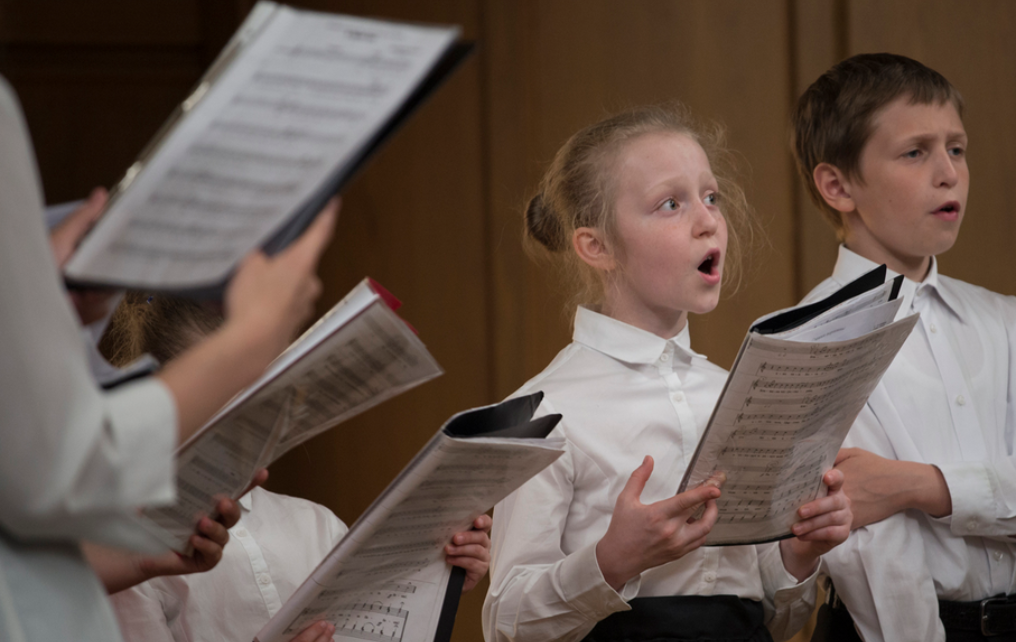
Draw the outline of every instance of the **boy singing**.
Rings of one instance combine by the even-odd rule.
[[[847,542],[825,556],[829,574],[864,640],[1016,640],[1016,462],[1013,458],[1016,377],[1016,300],[939,274],[935,256],[952,248],[965,213],[969,183],[962,97],[944,77],[914,60],[891,54],[863,54],[845,60],[822,75],[799,99],[793,118],[795,158],[812,198],[834,227],[842,244],[833,274],[804,299],[816,300],[879,264],[904,277],[900,316],[920,312],[921,320],[857,420],[838,459],[854,512],[853,532]]]

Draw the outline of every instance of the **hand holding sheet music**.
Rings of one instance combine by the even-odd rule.
[[[917,321],[916,315],[893,322],[901,301],[895,299],[899,282],[885,283],[884,265],[822,302],[769,315],[754,324],[742,346],[720,398],[679,489],[695,488],[718,470],[727,476],[718,502],[719,518],[705,543],[715,545],[758,543],[790,536],[797,509],[823,492],[822,474],[830,468],[850,426]]]

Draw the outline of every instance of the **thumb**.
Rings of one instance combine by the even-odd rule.
[[[842,488],[845,478],[843,472],[834,468],[826,472],[823,477],[823,481],[828,488],[828,493],[833,493],[840,490]]]
[[[838,466],[844,461],[854,456],[854,451],[857,449],[851,448],[841,448],[838,452],[836,458],[834,462],[834,466]]]
[[[52,230],[50,237],[53,252],[58,265],[62,267],[73,253],[82,238],[100,217],[108,200],[108,194],[104,188],[95,188],[85,202],[70,214],[58,225]]]
[[[647,455],[640,466],[633,472],[618,498],[618,499],[625,498],[629,501],[636,502],[640,502],[641,494],[652,473],[654,465],[652,457]]]
[[[336,197],[328,201],[328,202],[312,223],[296,241],[289,246],[280,256],[284,260],[293,260],[304,264],[311,268],[316,265],[319,259],[331,240],[340,207],[340,199]]]

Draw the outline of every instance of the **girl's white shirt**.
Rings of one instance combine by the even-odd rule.
[[[576,313],[573,342],[558,354],[548,367],[514,394],[519,395],[542,390],[546,396],[536,414],[561,413],[564,417],[556,429],[566,440],[565,455],[495,507],[490,589],[483,608],[483,626],[487,642],[579,640],[609,614],[630,609],[627,602],[635,597],[730,594],[764,602],[767,625],[777,640],[789,637],[808,620],[815,602],[815,575],[800,583],[784,569],[778,543],[733,547],[703,547],[675,561],[642,573],[616,592],[605,581],[596,563],[595,546],[607,530],[617,497],[646,454],[654,457],[655,469],[640,499],[648,504],[674,495],[725,381],[727,372],[691,349],[688,327],[669,341],[581,306]]]

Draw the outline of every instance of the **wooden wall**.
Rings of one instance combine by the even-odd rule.
[[[691,320],[695,346],[723,366],[730,364],[749,321],[765,312],[792,304],[829,273],[835,257],[835,239],[797,181],[788,147],[788,116],[795,97],[827,67],[849,54],[887,50],[919,58],[951,79],[966,98],[973,189],[961,240],[942,260],[943,271],[999,291],[1016,294],[1016,264],[1005,259],[1016,235],[1006,207],[1016,200],[1011,176],[1016,172],[1016,52],[1008,41],[1016,25],[1016,5],[1006,0],[972,0],[961,5],[944,0],[645,0],[633,4],[606,0],[372,0],[315,0],[302,6],[371,16],[460,24],[466,36],[481,43],[478,52],[348,189],[336,237],[320,269],[326,285],[322,311],[367,274],[379,280],[405,301],[404,313],[447,371],[442,378],[371,411],[294,452],[274,468],[270,488],[320,501],[351,523],[446,417],[462,408],[498,401],[540,370],[569,339],[569,322],[549,275],[526,259],[520,247],[521,209],[558,146],[578,128],[621,106],[679,98],[699,115],[726,123],[731,143],[749,167],[748,194],[768,232],[770,247],[752,259],[753,278],[714,312]],[[111,185],[189,88],[251,5],[251,0],[93,0],[0,0],[0,70],[19,91],[35,142],[49,202],[80,198],[95,184]],[[454,639],[478,641],[482,588],[464,599]]]

